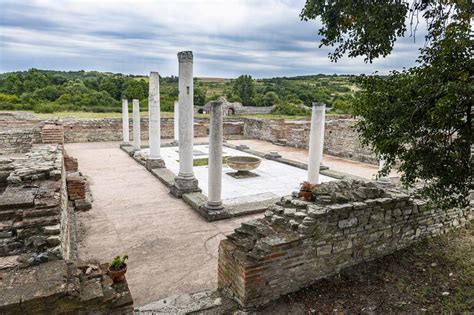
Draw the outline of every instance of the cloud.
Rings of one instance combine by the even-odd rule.
[[[150,71],[158,71],[163,75],[177,74],[177,51],[192,50],[195,56],[195,76],[233,77],[242,74],[250,74],[256,77],[267,77],[325,73],[370,73],[377,70],[384,73],[390,70],[414,65],[420,43],[414,43],[409,39],[401,39],[390,57],[378,60],[372,64],[365,64],[361,58],[353,59],[345,58],[334,64],[327,58],[330,48],[319,48],[318,22],[304,22],[299,19],[299,14],[305,0],[210,0],[206,1],[188,0],[112,0],[90,1],[33,0],[27,3],[14,0],[3,0],[0,5],[0,72],[23,70],[33,67],[66,70],[93,70],[140,74],[146,74]]]

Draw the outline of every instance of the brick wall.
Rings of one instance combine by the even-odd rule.
[[[284,197],[281,202],[269,208],[263,219],[246,222],[225,240],[221,241],[219,248],[218,273],[218,284],[220,289],[244,307],[251,307],[264,304],[285,294],[296,291],[313,283],[318,279],[338,273],[341,269],[386,255],[409,245],[424,237],[437,235],[464,225],[472,216],[473,209],[454,209],[447,211],[430,208],[421,200],[415,199],[396,189],[382,190],[378,187],[369,185],[353,191],[355,198],[347,197],[343,190],[338,200],[350,199],[350,202],[325,204],[304,202],[290,197]],[[369,198],[360,198],[361,195]]]
[[[63,126],[58,124],[47,124],[42,127],[41,133],[42,143],[47,144],[64,144],[64,133]]]

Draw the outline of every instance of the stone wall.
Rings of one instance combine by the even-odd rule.
[[[121,118],[99,119],[65,119],[58,121],[44,122],[36,118],[19,116],[11,114],[6,116],[3,112],[0,116],[0,143],[2,147],[0,154],[20,153],[26,151],[35,143],[41,143],[41,133],[43,126],[51,124],[62,124],[64,131],[64,142],[68,143],[81,142],[122,141],[122,125]],[[300,148],[308,149],[310,124],[310,120],[293,121],[281,119],[258,119],[227,116],[224,120],[224,136],[241,136],[251,139],[258,139]],[[361,145],[356,132],[352,128],[356,120],[348,116],[326,116],[324,153],[331,155],[367,163],[378,164],[378,161],[370,149]],[[205,117],[195,117],[194,133],[196,137],[206,137],[209,132],[209,119]],[[164,139],[170,139],[174,137],[173,118],[161,118],[161,134]],[[148,140],[148,119],[144,117],[141,121],[141,135],[143,140]],[[132,123],[130,119],[130,137],[132,140]]]
[[[464,225],[472,216],[473,209],[454,209],[446,211],[428,207],[424,201],[413,198],[396,188],[383,189],[375,184],[352,181],[344,181],[324,184],[317,194],[318,198],[315,203],[301,201],[292,197],[284,197],[278,204],[271,206],[265,214],[265,218],[244,223],[219,244],[218,285],[223,292],[234,299],[245,308],[264,304],[285,294],[296,291],[311,284],[317,280],[338,273],[341,269],[386,255],[409,245],[424,237],[437,235]]]
[[[65,142],[67,143],[88,142],[115,141],[122,141],[122,120],[116,119],[73,120],[67,120],[63,121]],[[165,139],[172,139],[174,136],[174,127],[172,118],[161,118],[161,136]],[[208,119],[204,119],[196,118],[194,126],[194,133],[195,137],[205,137],[209,134],[208,127]],[[243,124],[235,121],[224,122],[224,135],[239,135],[243,133]],[[148,118],[141,118],[141,140],[148,140]],[[132,128],[132,120],[130,120],[129,130],[131,140],[133,139]]]
[[[18,255],[22,254],[21,260],[26,265],[45,261],[52,258],[62,258],[61,229],[61,217],[67,209],[67,197],[65,193],[64,171],[62,155],[62,149],[56,145],[44,145],[35,148],[30,152],[26,153],[24,157],[16,157],[12,159],[3,159],[0,163],[0,171],[8,173],[5,190],[0,196],[0,256]]]
[[[26,128],[24,129],[20,129],[1,131],[0,129],[0,155],[16,154],[28,152],[32,147],[33,144],[41,141],[40,133],[40,129],[36,128]]]
[[[357,133],[353,128],[356,120],[348,116],[326,116],[324,147],[324,153],[326,154],[372,164],[378,164],[378,160],[368,147],[363,147],[358,137]],[[282,119],[260,119],[246,118],[244,121],[244,127],[243,134],[246,138],[263,140],[290,146],[307,149],[309,144],[310,120],[290,121]]]

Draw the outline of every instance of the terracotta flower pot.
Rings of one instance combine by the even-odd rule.
[[[109,265],[108,272],[108,274],[112,279],[114,283],[120,282],[124,280],[126,271],[127,271],[127,266],[125,263],[124,266],[122,269],[118,270],[112,270]]]
[[[300,198],[302,198],[307,201],[311,201],[312,196],[312,192],[310,191],[304,191],[300,190],[299,195]]]

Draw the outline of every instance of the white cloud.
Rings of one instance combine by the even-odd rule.
[[[337,63],[331,63],[327,56],[329,48],[318,49],[317,22],[301,22],[298,16],[305,0],[210,0],[206,1],[188,0],[118,0],[84,1],[36,0],[27,3],[14,0],[3,0],[0,5],[0,72],[22,70],[33,67],[61,69],[82,69],[144,74],[154,69],[165,75],[177,74],[177,52],[183,50],[193,50],[195,57],[196,76],[233,76],[245,73],[259,77],[319,73],[368,73],[378,70],[386,72],[390,69],[413,65],[417,55],[417,45],[406,39],[398,44],[393,55],[368,65],[361,59],[344,59]]]

